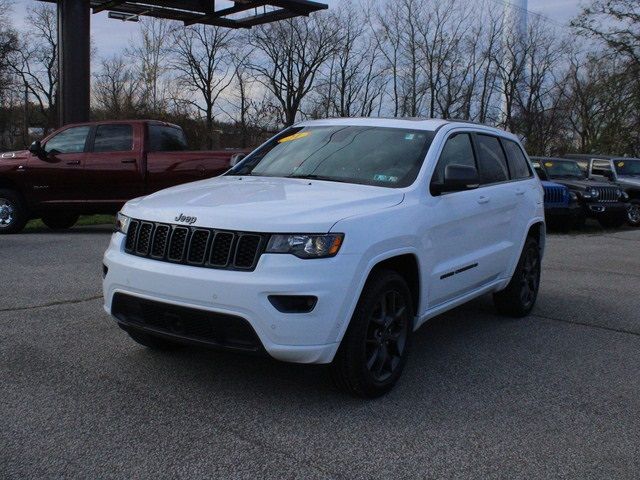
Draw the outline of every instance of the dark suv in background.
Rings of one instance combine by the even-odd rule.
[[[628,224],[635,227],[640,227],[640,158],[631,158],[615,156],[570,154],[565,157],[576,161],[587,176],[596,180],[609,181],[621,187],[630,196],[630,202],[628,212]]]
[[[576,220],[576,225],[581,226],[587,218],[596,219],[604,228],[616,228],[625,224],[628,219],[629,196],[617,185],[607,182],[598,181],[588,177],[575,160],[545,157],[531,157],[532,161],[538,163],[540,168],[545,172],[548,179],[554,182],[568,187],[571,193],[575,195],[578,203],[581,207],[581,213]]]

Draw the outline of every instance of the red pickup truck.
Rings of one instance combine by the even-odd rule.
[[[179,184],[219,175],[229,168],[232,157],[244,154],[242,150],[202,151],[188,151],[185,134],[179,126],[163,122],[150,120],[108,121],[68,125],[54,132],[43,140],[34,142],[27,151],[0,153],[0,234],[19,232],[30,218],[41,218],[46,225],[54,229],[69,228],[75,224],[80,214],[116,213],[127,200]]]

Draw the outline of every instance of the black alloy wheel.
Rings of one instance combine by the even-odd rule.
[[[539,243],[535,237],[529,236],[526,241],[519,260],[513,275],[508,285],[504,290],[494,293],[493,297],[495,306],[498,312],[505,315],[518,318],[523,317],[529,314],[533,308],[538,295],[541,275],[541,255]]]
[[[628,212],[628,225],[635,227],[640,227],[640,200],[635,199],[630,201]]]
[[[366,348],[367,368],[374,380],[378,382],[383,382],[389,379],[400,364],[407,344],[409,319],[407,318],[408,312],[407,306],[401,294],[395,290],[389,290],[383,294],[373,311],[370,318],[366,341]]]
[[[412,339],[414,315],[413,298],[407,283],[403,276],[394,271],[381,269],[372,273],[367,281],[340,346],[331,366],[331,374],[337,386],[352,395],[365,398],[376,398],[386,393],[392,389],[400,377],[407,361]]]

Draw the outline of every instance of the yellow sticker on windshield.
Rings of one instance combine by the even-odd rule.
[[[310,132],[300,132],[283,138],[278,141],[278,143],[283,143],[297,140],[303,138],[304,138],[310,135]]]
[[[623,162],[618,162],[617,166],[620,167],[624,167],[625,163]]]
[[[551,162],[546,162],[545,165],[545,167],[549,168],[553,167],[553,163]]]

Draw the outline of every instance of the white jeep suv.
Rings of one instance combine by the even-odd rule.
[[[403,371],[411,345],[412,332],[433,317],[481,295],[493,293],[498,312],[521,317],[531,312],[538,292],[545,236],[543,189],[515,135],[477,124],[443,120],[337,119],[298,123],[265,143],[222,176],[172,188],[128,202],[118,216],[116,230],[104,258],[104,308],[135,341],[150,348],[169,349],[188,344],[251,352],[264,352],[284,362],[329,363],[337,384],[354,394],[373,398],[391,389]]]

